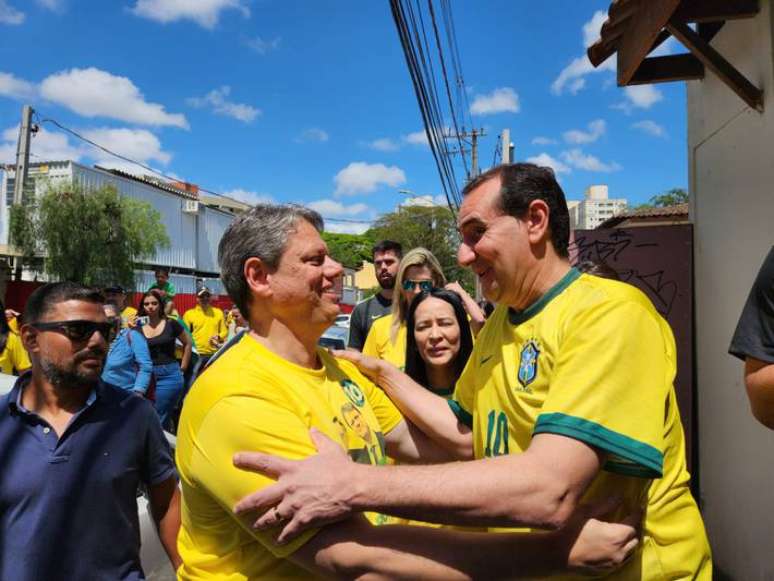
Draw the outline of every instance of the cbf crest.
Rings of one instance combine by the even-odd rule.
[[[533,382],[536,378],[538,373],[538,359],[540,354],[540,350],[536,341],[530,339],[522,348],[520,355],[518,378],[520,384],[525,391],[530,391],[527,386]]]
[[[362,407],[365,402],[365,397],[362,391],[355,383],[348,379],[343,379],[340,383],[345,394],[352,403],[358,407]]]

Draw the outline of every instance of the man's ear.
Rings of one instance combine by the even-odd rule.
[[[269,278],[271,273],[264,262],[259,257],[250,257],[245,262],[243,270],[243,274],[248,286],[255,295],[260,298],[269,298],[272,293],[269,282]]]
[[[39,351],[38,338],[38,331],[28,324],[23,324],[19,330],[22,343],[25,349],[30,353],[37,352]]]
[[[529,206],[526,217],[529,239],[532,244],[536,244],[546,240],[548,237],[550,209],[545,201],[538,199],[532,201]]]

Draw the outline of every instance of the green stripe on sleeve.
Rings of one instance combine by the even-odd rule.
[[[548,413],[539,416],[532,434],[549,433],[562,435],[579,440],[613,455],[604,466],[605,470],[623,475],[647,478],[660,478],[663,474],[663,454],[654,447],[606,428],[594,422],[584,419],[560,413]]]
[[[472,415],[468,412],[456,401],[450,398],[447,402],[450,408],[459,421],[468,427],[472,429],[473,427],[473,419]]]

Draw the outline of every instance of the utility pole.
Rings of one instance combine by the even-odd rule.
[[[464,131],[457,134],[450,133],[443,136],[448,139],[454,138],[455,139],[470,140],[469,143],[471,147],[471,168],[470,173],[468,176],[468,182],[478,176],[479,172],[478,161],[478,138],[486,135],[486,134],[483,128],[481,129],[474,129],[470,132]]]
[[[503,129],[501,135],[501,144],[502,160],[502,164],[509,164],[511,161],[510,152],[511,154],[510,145],[510,129]]]
[[[30,142],[32,130],[32,115],[33,111],[32,107],[28,105],[24,105],[22,111],[22,118],[17,148],[15,181],[14,188],[13,204],[18,205],[22,203],[24,187],[28,173],[28,169],[30,148]]]

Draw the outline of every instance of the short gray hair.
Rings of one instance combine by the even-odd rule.
[[[242,313],[249,316],[250,291],[243,273],[245,263],[249,258],[258,257],[268,268],[276,268],[286,247],[289,235],[294,231],[299,220],[305,220],[319,231],[323,231],[324,223],[320,214],[313,210],[296,204],[258,204],[233,220],[223,235],[218,248],[218,258],[221,271],[221,279],[231,298]]]

